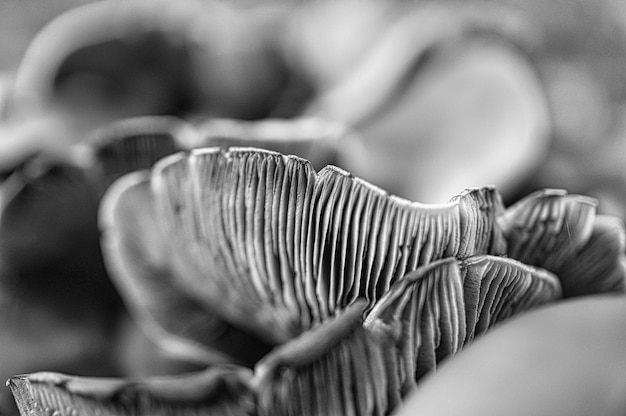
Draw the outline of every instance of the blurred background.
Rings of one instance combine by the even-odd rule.
[[[93,161],[77,145],[86,143],[93,132],[117,119],[146,115],[173,115],[193,124],[219,118],[253,121],[275,118],[315,117],[343,125],[355,134],[339,144],[332,161],[348,171],[402,197],[422,202],[443,203],[466,187],[496,184],[507,204],[538,188],[553,187],[597,197],[599,212],[626,218],[626,3],[620,0],[362,1],[303,2],[242,0],[220,1],[100,0],[0,0],[0,225],[0,381],[16,373],[50,370],[86,375],[134,376],[185,371],[197,366],[166,356],[134,325],[108,277],[99,251],[98,202],[108,185],[88,168]],[[15,413],[8,389],[0,395],[0,415]],[[78,12],[64,12],[90,3]]]
[[[1,53],[0,64],[3,71],[15,71],[28,45],[35,35],[50,20],[61,12],[88,2],[76,0],[36,1],[3,0],[0,4],[0,26],[3,35],[0,46]]]

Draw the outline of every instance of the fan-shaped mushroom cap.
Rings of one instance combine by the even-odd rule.
[[[173,248],[171,255],[178,270],[176,274],[182,285],[195,292],[227,319],[274,342],[283,342],[360,298],[367,298],[370,307],[396,280],[419,266],[440,258],[453,256],[463,258],[479,253],[502,254],[506,248],[495,219],[502,209],[499,197],[492,188],[468,190],[445,205],[432,206],[414,203],[395,197],[334,167],[328,167],[316,174],[307,161],[270,152],[250,149],[224,150],[209,148],[169,156],[158,163],[152,173],[151,183],[158,221],[162,223]]]
[[[187,148],[217,146],[231,147],[236,146],[247,147],[247,146],[276,151],[286,155],[294,155],[307,159],[315,169],[320,169],[328,165],[342,166],[347,154],[351,153],[351,158],[364,151],[362,142],[357,133],[345,125],[316,118],[303,117],[291,119],[268,119],[257,121],[249,121],[215,118],[199,123],[197,127],[199,132],[196,142],[188,143]]]
[[[595,220],[590,238],[585,246],[578,250],[575,259],[569,261],[562,265],[559,271],[559,276],[562,281],[566,297],[610,292],[619,293],[626,293],[626,267],[625,246],[626,234],[623,221],[617,217],[598,215]]]
[[[168,352],[186,360],[192,360],[207,364],[238,362],[251,366],[270,350],[269,345],[224,321],[219,314],[198,299],[195,293],[180,285],[175,275],[176,270],[170,259],[170,252],[176,249],[170,243],[156,216],[153,197],[150,192],[149,173],[143,171],[128,175],[114,183],[103,202],[100,214],[100,225],[103,230],[102,247],[110,275],[124,299],[127,306],[154,342]]]
[[[95,306],[94,301],[105,304],[115,297],[113,289],[107,279],[98,244],[97,217],[98,197],[94,180],[80,167],[66,161],[51,160],[44,157],[37,157],[24,164],[0,185],[0,255],[3,271],[1,282],[3,290],[13,290],[25,296],[34,296],[42,302],[56,302],[65,307],[82,304]]]
[[[435,368],[437,361],[457,352],[461,349],[466,336],[465,313],[462,282],[456,258],[449,258],[431,263],[404,277],[394,285],[386,295],[382,297],[368,316],[365,323],[366,327],[379,334],[380,338],[390,337],[395,340],[394,347],[390,349],[391,354],[396,354],[395,371],[399,380],[400,392],[402,396],[414,386],[419,378]]]
[[[243,388],[243,401],[235,393],[217,404],[265,414],[388,414],[424,375],[500,321],[561,296],[561,284],[554,273],[504,256],[508,253],[570,273],[561,281],[566,282],[577,272],[572,266],[577,260],[594,261],[605,244],[610,246],[605,262],[581,269],[576,291],[591,287],[624,290],[624,231],[607,217],[595,217],[594,201],[550,190],[535,194],[505,211],[498,193],[491,187],[468,189],[442,205],[419,204],[396,197],[332,165],[317,173],[305,159],[260,149],[210,147],[165,156],[153,168],[123,176],[107,190],[102,205],[103,247],[109,269],[144,326],[162,335],[162,344],[203,362],[227,361],[226,355],[251,366],[260,359],[252,383],[248,375],[218,367],[214,370]],[[31,397],[20,404],[24,409],[61,405],[88,409],[101,407],[111,412],[167,412],[175,405],[187,412],[204,411],[206,393],[213,389],[192,390],[182,402],[171,403],[175,386],[156,391],[152,383],[117,381],[88,383],[85,394],[56,376],[32,376],[12,379],[15,394]],[[126,137],[134,155],[119,166],[129,169],[151,165],[141,157],[143,146],[149,155],[160,155],[161,140],[168,152],[180,144],[175,134],[145,135]],[[95,144],[97,148],[125,149],[125,138],[113,136]],[[107,166],[117,167],[96,151],[105,172]],[[340,389],[324,381],[336,376]],[[558,254],[555,261],[545,254],[549,249]],[[569,226],[571,241],[563,237]],[[575,250],[560,248],[571,242]],[[282,344],[267,355],[271,346]]]
[[[140,416],[173,415],[225,415],[242,416],[255,414],[254,396],[250,388],[251,374],[249,370],[233,367],[212,368],[202,373],[149,379],[133,380],[106,379],[75,377],[54,373],[39,373],[13,377],[7,383],[13,392],[21,413],[36,416],[46,416],[52,414],[63,416],[86,415],[135,415]]]
[[[506,258],[486,255],[479,255],[459,261],[455,257],[439,260],[419,268],[398,280],[377,303],[366,319],[365,326],[383,338],[391,338],[393,359],[396,375],[399,379],[400,393],[404,396],[425,375],[436,368],[438,362],[455,354],[490,327],[508,317],[559,298],[561,294],[560,283],[555,276],[544,270],[536,269]]]
[[[255,385],[258,391],[258,405],[259,415],[384,415],[388,412],[387,391],[387,376],[383,357],[384,351],[381,344],[362,327],[363,302],[358,302],[332,319],[279,347],[258,363],[255,369]]]
[[[226,148],[235,146],[252,147],[276,151],[288,155],[295,155],[306,159],[319,169],[331,164],[342,165],[347,153],[360,153],[362,144],[357,134],[345,125],[316,118],[268,119],[253,121],[225,118],[213,118],[197,120],[190,122],[171,116],[142,116],[121,119],[108,124],[92,133],[86,141],[76,148],[87,149],[82,152],[91,156],[90,162],[95,162],[97,175],[103,175],[106,186],[123,174],[137,170],[149,168],[159,159],[173,152],[203,147],[220,146]]]
[[[507,209],[498,220],[508,242],[508,255],[525,263],[545,268],[557,274],[562,281],[564,296],[571,296],[612,291],[625,292],[626,286],[624,243],[625,235],[622,221],[614,217],[596,217],[597,202],[594,198],[578,195],[569,195],[563,190],[546,189],[536,192],[522,199]]]

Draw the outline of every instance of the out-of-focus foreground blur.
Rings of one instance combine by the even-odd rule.
[[[139,328],[112,282],[102,254],[98,214],[102,197],[117,177],[131,169],[103,173],[98,150],[105,129],[116,121],[145,116],[159,116],[158,133],[185,123],[193,131],[212,131],[214,138],[246,138],[257,122],[271,124],[283,119],[312,120],[284,136],[339,136],[337,142],[319,140],[315,152],[295,145],[291,151],[311,160],[317,171],[328,161],[390,193],[417,202],[442,204],[466,188],[494,184],[507,205],[540,188],[561,188],[598,199],[598,212],[626,219],[626,2],[615,0],[314,1],[260,0],[99,0],[0,0],[0,381],[20,373],[55,371],[88,376],[130,377],[180,373],[200,368],[207,363],[166,353]],[[0,392],[0,416],[17,414],[9,389]],[[197,138],[191,132],[185,145],[194,148]],[[178,143],[159,157],[184,147]],[[156,158],[139,167],[148,168]]]

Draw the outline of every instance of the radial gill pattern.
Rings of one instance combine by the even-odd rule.
[[[72,377],[54,373],[41,373],[14,377],[7,383],[15,396],[20,411],[22,415],[43,416],[55,415],[62,416],[96,415],[103,416],[164,416],[174,415],[203,416],[251,416],[256,414],[255,399],[250,386],[251,374],[249,370],[236,367],[222,367],[209,370],[201,373],[133,381],[124,380]]]
[[[491,187],[468,189],[442,205],[419,204],[396,197],[331,165],[316,172],[307,160],[257,148],[211,148],[189,150],[164,157],[149,171],[136,172],[117,180],[104,197],[100,218],[103,229],[103,249],[109,271],[140,322],[166,344],[175,345],[179,353],[212,364],[230,374],[234,369],[215,362],[230,360],[254,369],[234,371],[245,376],[232,398],[233,414],[284,415],[349,415],[362,416],[390,414],[415,387],[442,362],[511,317],[566,296],[600,292],[624,292],[626,286],[625,235],[623,223],[615,218],[595,215],[596,200],[555,190],[539,191],[507,209],[502,204],[499,194]],[[154,389],[134,386],[153,386],[151,380],[127,384],[113,395],[83,395],[70,383],[57,383],[53,377],[36,375],[16,378],[10,382],[24,409],[40,402],[52,408],[102,401],[104,407],[125,414],[162,414],[147,406],[154,401]],[[184,408],[177,408],[178,414],[195,414],[201,392],[190,388]],[[32,386],[45,386],[49,398]],[[171,384],[162,391],[177,391]],[[172,403],[158,402],[159,409]],[[93,385],[83,379],[78,385]]]
[[[559,298],[561,294],[559,281],[555,276],[544,270],[536,269],[506,258],[487,255],[480,255],[461,260],[450,258],[439,260],[419,268],[394,284],[380,300],[366,318],[365,327],[383,339],[392,340],[395,348],[389,349],[397,354],[391,360],[396,369],[393,373],[399,376],[398,385],[403,396],[426,374],[436,368],[438,362],[456,353],[477,336],[485,332],[493,325],[515,314]]]
[[[272,415],[354,415],[385,415],[390,408],[387,399],[387,375],[383,356],[385,353],[380,342],[362,326],[362,318],[363,302],[357,302],[337,317],[332,319],[278,348],[259,362],[255,369],[255,384],[258,394],[258,404],[259,416]]]
[[[444,257],[466,257],[480,253],[503,254],[506,246],[494,219],[503,209],[498,195],[491,187],[464,192],[447,205],[435,206],[421,205],[390,196],[381,190],[334,167],[328,167],[316,174],[306,160],[271,152],[247,149],[216,150],[209,149],[174,155],[161,161],[152,174],[152,189],[159,218],[176,248],[172,254],[185,269],[181,276],[187,285],[201,292],[209,302],[224,304],[223,311],[228,318],[253,330],[261,328],[271,341],[282,342],[331,316],[360,297],[368,300],[368,309],[401,277],[420,266]]]
[[[626,289],[626,278],[625,239],[624,223],[620,218],[603,215],[598,215],[595,220],[590,238],[583,247],[578,250],[575,257],[561,266],[558,273],[562,281],[564,291],[567,296],[579,296],[597,293],[624,293]]]
[[[181,145],[193,132],[188,124],[173,117],[153,117],[147,116],[119,120],[102,128],[94,134],[89,143],[93,151],[95,160],[106,186],[110,184],[122,175],[141,169],[148,169],[157,161],[163,157],[184,149]]]
[[[235,362],[251,366],[270,350],[270,346],[257,337],[251,335],[227,322],[209,305],[199,299],[194,292],[180,285],[176,277],[178,269],[169,255],[175,248],[166,237],[156,217],[153,198],[150,191],[149,172],[141,171],[124,177],[113,185],[101,209],[100,223],[104,230],[102,244],[106,262],[112,278],[129,308],[145,331],[164,349],[180,357],[209,364]]]
[[[562,291],[561,284],[557,276],[547,270],[527,265],[521,262],[509,258],[485,255],[478,255],[459,262],[460,272],[463,282],[463,291],[466,314],[466,321],[467,331],[464,343],[466,345],[476,337],[484,333],[492,326],[510,317],[543,304],[553,301],[562,297]]]
[[[626,283],[624,276],[624,229],[623,222],[613,217],[596,216],[597,201],[593,198],[579,195],[570,195],[564,190],[547,189],[533,193],[507,209],[499,221],[508,242],[508,255],[525,263],[547,269],[558,275],[562,282],[564,295],[569,296],[626,290]]]

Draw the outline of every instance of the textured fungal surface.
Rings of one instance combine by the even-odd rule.
[[[225,416],[548,415],[626,415],[626,229],[621,219],[603,214],[626,213],[626,105],[626,36],[626,1],[534,0],[377,2],[236,0],[135,0],[131,1],[49,0],[90,4],[59,16],[36,37],[13,72],[0,74],[0,378],[12,375],[0,400],[0,416],[16,416],[6,397],[13,394],[21,416],[214,416]],[[0,0],[0,17],[15,16],[18,0]],[[548,185],[570,189],[541,189],[521,199],[520,192]],[[0,43],[15,43],[15,36],[5,36]]]
[[[561,280],[565,297],[594,293],[624,292],[626,285],[624,274],[624,224],[618,217],[596,216],[597,199],[585,196],[568,194],[565,190],[545,189],[529,195],[507,209],[505,213],[498,219],[508,242],[507,255],[528,264],[545,268],[555,273]]]
[[[625,247],[625,238],[624,223],[619,218],[605,215],[598,215],[595,220],[590,238],[583,247],[578,250],[575,259],[563,265],[559,271],[559,275],[563,281],[563,285],[567,295],[572,296],[588,295],[594,293],[624,293],[626,289],[626,261],[624,257]]]
[[[443,365],[434,375],[425,378],[417,389],[406,398],[402,408],[392,414],[399,416],[427,415],[466,415],[471,416],[504,414],[519,416],[532,414],[555,415],[588,415],[622,416],[626,407],[626,354],[626,302],[623,295],[619,296],[602,294],[567,300],[537,309],[496,328]],[[473,375],[468,383],[468,374]]]
[[[205,147],[251,147],[276,151],[286,155],[295,155],[307,159],[316,168],[340,164],[348,153],[353,154],[359,152],[360,146],[358,135],[345,125],[316,118],[270,119],[252,121],[224,118],[212,118],[191,123],[173,116],[142,116],[120,119],[110,123],[95,131],[83,145],[89,148],[95,162],[95,167],[107,186],[124,174],[137,170],[150,168],[157,160],[175,152]]]
[[[494,219],[503,209],[497,193],[491,188],[475,189],[463,193],[446,205],[432,206],[413,203],[395,197],[334,167],[328,167],[316,174],[306,160],[252,149],[237,148],[226,151],[208,148],[174,155],[161,161],[152,172],[151,184],[158,218],[176,249],[171,253],[182,270],[177,276],[187,285],[200,293],[230,319],[253,330],[261,331],[270,341],[283,342],[361,298],[367,299],[369,309],[392,283],[419,266],[441,258],[455,256],[461,258],[481,253],[502,254],[506,246]]]
[[[15,395],[20,412],[24,415],[41,416],[55,415],[62,416],[95,415],[109,416],[120,415],[150,416],[169,415],[213,415],[244,416],[256,414],[253,396],[250,389],[250,371],[234,367],[224,367],[196,374],[166,378],[159,378],[133,381],[125,380],[85,378],[67,376],[55,373],[41,373],[11,378],[7,383]]]
[[[140,325],[162,346],[180,356],[210,365],[208,372],[167,380],[95,380],[46,373],[14,377],[9,383],[23,414],[102,414],[383,415],[392,413],[423,379],[478,338],[513,317],[568,296],[600,292],[624,292],[626,278],[623,224],[615,218],[595,215],[595,200],[555,190],[538,191],[507,209],[493,187],[468,189],[441,205],[422,204],[398,198],[332,165],[316,172],[307,160],[262,149],[209,147],[189,150],[164,157],[151,168],[123,176],[107,189],[100,211],[102,246],[108,270]]]
[[[463,284],[463,291],[466,314],[467,333],[464,344],[470,343],[476,337],[488,331],[492,326],[513,316],[541,305],[549,303],[562,297],[562,286],[556,275],[544,269],[527,265],[521,262],[509,258],[484,255],[479,255],[464,260],[459,263]]]
[[[461,350],[465,345],[497,323],[509,317],[559,298],[562,292],[557,277],[544,270],[536,269],[506,258],[486,255],[480,255],[461,260],[450,258],[439,260],[419,268],[394,284],[387,294],[383,296],[366,318],[365,326],[381,337],[393,342],[396,356],[391,358],[397,368],[396,372],[400,377],[400,391],[402,396],[412,389],[423,376],[435,369],[439,362]]]
[[[181,144],[190,133],[191,127],[181,120],[171,117],[135,117],[137,118],[122,119],[107,125],[94,133],[88,144],[92,149],[96,163],[107,186],[124,174],[142,169],[148,169],[157,161],[163,157],[176,152],[182,150]]]
[[[396,372],[400,377],[400,389],[402,396],[416,385],[417,380],[427,372],[435,368],[437,361],[456,352],[462,348],[466,333],[462,280],[454,258],[434,262],[417,270],[394,285],[388,294],[384,296],[368,316],[366,326],[382,337],[390,337],[395,340],[395,347],[389,350],[396,353]]]

